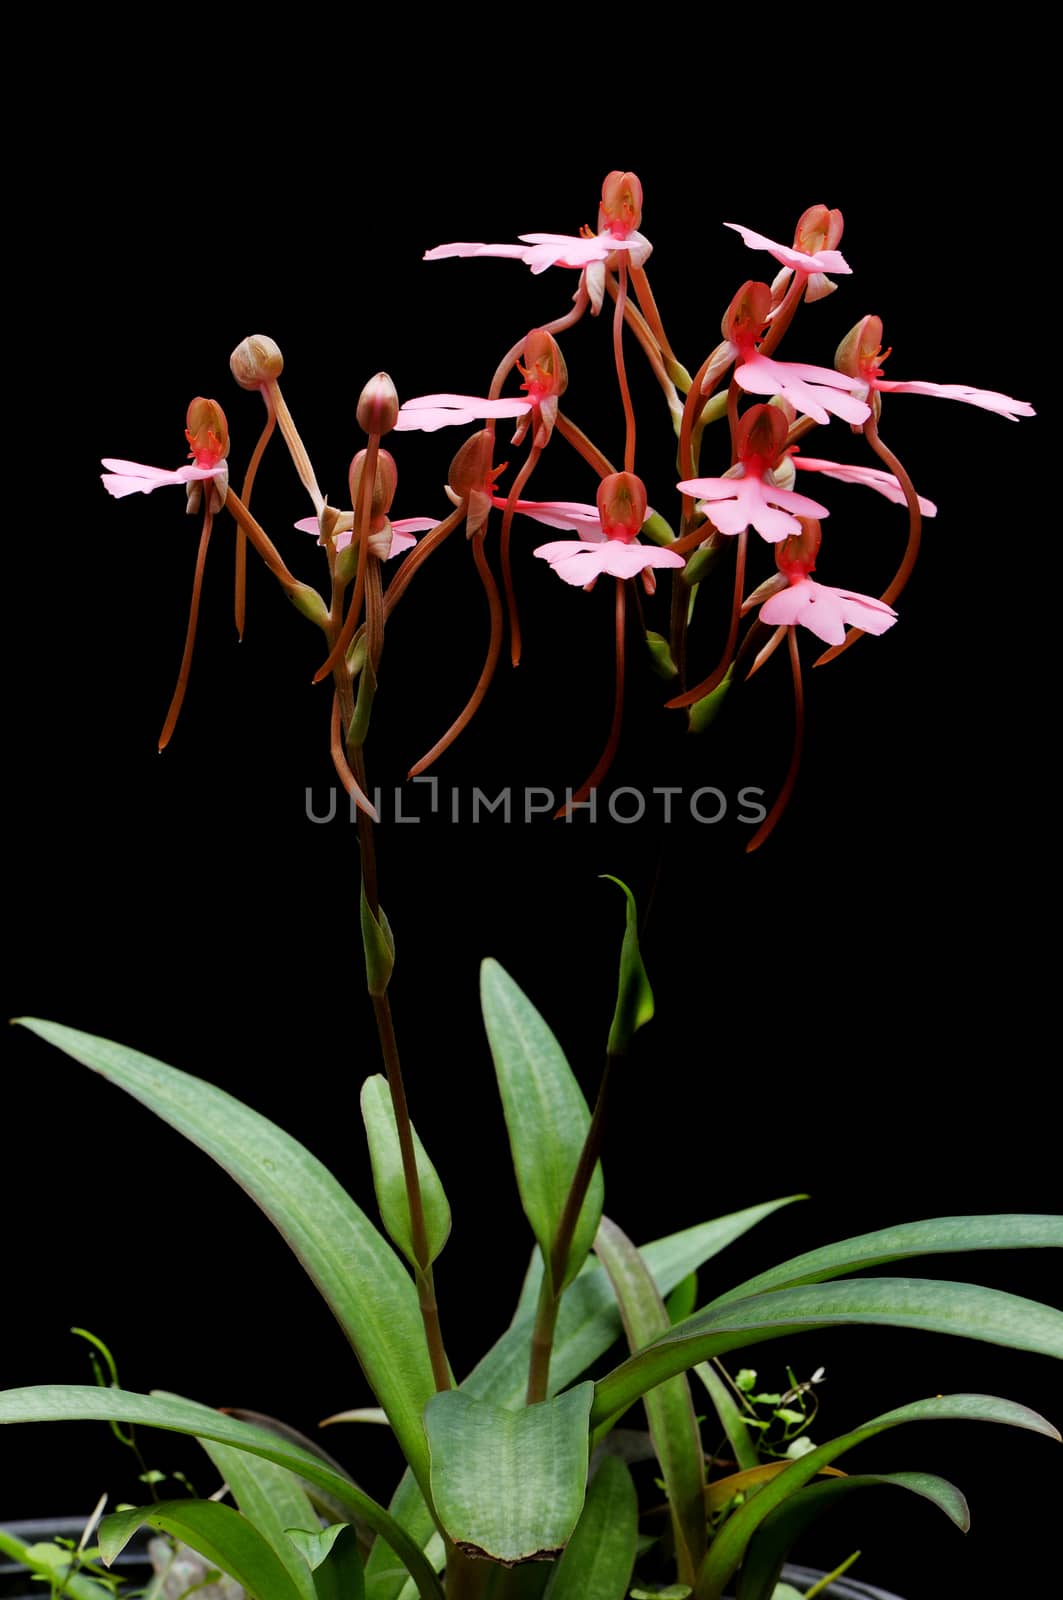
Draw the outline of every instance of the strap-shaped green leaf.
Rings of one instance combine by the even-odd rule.
[[[695,1589],[699,1600],[719,1600],[728,1579],[737,1568],[754,1531],[797,1490],[802,1488],[817,1472],[850,1449],[884,1431],[904,1423],[929,1420],[969,1420],[1002,1423],[1039,1432],[1058,1439],[1058,1432],[1042,1417],[1028,1408],[994,1396],[963,1394],[921,1400],[880,1415],[856,1429],[807,1452],[763,1486],[728,1518],[710,1547]]]
[[[418,1266],[413,1245],[412,1228],[399,1136],[390,1090],[386,1078],[378,1074],[366,1079],[361,1092],[361,1108],[367,1136],[375,1190],[382,1221],[390,1237],[414,1267]],[[450,1233],[451,1213],[442,1184],[415,1130],[411,1129],[431,1263],[439,1256]]]
[[[979,1216],[950,1216],[903,1224],[860,1235],[796,1256],[741,1283],[711,1302],[712,1307],[770,1290],[846,1276],[856,1272],[919,1256],[1008,1249],[1063,1248],[1063,1216],[1044,1214],[1003,1214]]]
[[[202,1438],[203,1448],[229,1487],[240,1511],[278,1556],[303,1600],[316,1600],[315,1586],[306,1562],[288,1537],[288,1529],[302,1529],[315,1534],[321,1526],[309,1498],[295,1477],[285,1468],[243,1450]]]
[[[617,1002],[607,1044],[609,1055],[622,1055],[627,1053],[635,1033],[654,1017],[654,998],[639,947],[636,903],[632,892],[622,880],[606,873],[605,878],[618,885],[625,897],[625,929],[621,949]]]
[[[616,1457],[604,1457],[592,1479],[580,1519],[547,1587],[545,1600],[625,1600],[637,1551],[638,1525],[637,1495],[628,1467]]]
[[[478,1400],[458,1389],[435,1394],[426,1407],[424,1421],[430,1449],[433,1502],[448,1536],[464,1551],[508,1564],[546,1558],[559,1552],[571,1537],[584,1503],[588,1462],[588,1416],[594,1387],[587,1382],[553,1399],[513,1412]]]
[[[361,1516],[387,1543],[409,1571],[423,1600],[442,1600],[442,1589],[436,1576],[417,1544],[385,1509],[321,1459],[272,1433],[196,1404],[169,1397],[139,1395],[112,1388],[67,1385],[34,1387],[0,1392],[0,1423],[88,1420],[129,1423],[161,1428],[235,1446],[282,1465],[312,1484],[320,1485],[356,1516]]]
[[[341,1524],[311,1533],[294,1529],[290,1535],[293,1547],[311,1570],[316,1600],[365,1600],[364,1568],[359,1551],[357,1534],[351,1525]]]
[[[663,1475],[674,1528],[680,1581],[692,1583],[705,1553],[704,1456],[688,1381],[682,1373],[647,1392],[644,1401],[654,1448]],[[635,1246],[615,1224],[603,1216],[595,1242],[595,1252],[604,1265],[614,1289],[630,1350],[636,1352],[670,1326],[668,1315],[649,1270]]]
[[[551,1389],[572,1383],[609,1348],[622,1333],[615,1297],[603,1267],[592,1257],[562,1297],[557,1321],[551,1369]],[[641,1250],[661,1294],[667,1294],[676,1284],[773,1212],[805,1196],[789,1196],[708,1221],[645,1245]],[[514,1321],[462,1384],[463,1391],[513,1410],[523,1404],[527,1379],[528,1345],[543,1269],[541,1253],[535,1248]],[[439,1566],[442,1562],[442,1545],[416,1482],[407,1471],[390,1503],[390,1512]],[[390,1550],[378,1540],[366,1564],[370,1600],[410,1600],[405,1576],[387,1576],[396,1566]]]
[[[427,1452],[420,1420],[423,1408],[434,1387],[414,1285],[402,1263],[378,1231],[319,1160],[269,1120],[213,1086],[129,1048],[50,1022],[23,1018],[24,1025],[131,1094],[216,1160],[263,1209],[292,1247],[342,1326],[416,1476],[427,1487]]]
[[[0,1526],[0,1554],[6,1555],[62,1593],[69,1600],[114,1600],[112,1584],[98,1581],[90,1574],[97,1571],[103,1579],[108,1575],[96,1564],[77,1558],[71,1550],[48,1540],[27,1544]],[[79,1571],[71,1570],[77,1564]]]
[[[789,1549],[810,1524],[856,1490],[876,1486],[893,1486],[905,1489],[936,1504],[961,1530],[966,1531],[970,1520],[965,1497],[954,1485],[936,1475],[918,1472],[901,1472],[886,1475],[868,1474],[846,1476],[807,1486],[794,1493],[768,1516],[754,1534],[748,1545],[739,1576],[737,1600],[772,1600],[779,1575]]]
[[[166,1500],[147,1506],[119,1512],[103,1519],[99,1531],[100,1550],[109,1565],[140,1526],[146,1525],[169,1534],[188,1545],[239,1583],[253,1600],[301,1600],[301,1590],[294,1585],[283,1562],[253,1525],[242,1514],[223,1504],[210,1500]]]
[[[1001,1291],[961,1283],[884,1278],[813,1284],[784,1289],[703,1309],[598,1381],[591,1421],[594,1428],[618,1414],[658,1383],[706,1358],[788,1334],[842,1324],[901,1327],[950,1334],[1063,1358],[1063,1312]]]
[[[545,1261],[549,1261],[590,1121],[586,1100],[553,1033],[533,1005],[498,963],[487,959],[481,968],[481,996],[484,1019],[498,1081],[521,1201]],[[604,1193],[600,1166],[596,1166],[574,1231],[564,1275],[565,1284],[575,1276],[588,1253],[600,1219]]]

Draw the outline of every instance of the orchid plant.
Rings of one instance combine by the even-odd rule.
[[[535,1248],[512,1323],[469,1373],[454,1373],[434,1281],[452,1223],[443,1179],[414,1128],[389,995],[396,938],[382,906],[366,748],[390,617],[433,552],[463,527],[487,605],[490,635],[481,673],[456,719],[409,769],[417,777],[440,759],[477,712],[495,676],[507,632],[514,665],[522,654],[513,530],[530,519],[563,534],[532,549],[567,585],[592,592],[600,578],[613,579],[615,701],[605,748],[561,810],[569,816],[600,786],[621,743],[627,651],[636,636],[694,727],[707,726],[733,688],[786,642],[794,691],[793,753],[784,787],[748,844],[756,850],[777,826],[796,781],[804,713],[799,629],[827,645],[822,663],[891,627],[918,552],[922,519],[936,512],[881,436],[884,394],[917,393],[956,399],[1014,420],[1032,408],[995,391],[884,378],[881,322],[865,315],[826,366],[780,360],[775,352],[798,312],[832,293],[851,270],[840,250],[842,214],[816,204],[799,217],[791,246],[730,223],[745,247],[775,259],[774,281],[741,284],[722,316],[722,336],[691,372],[675,355],[649,281],[639,179],[620,171],[605,179],[596,229],[577,235],[529,233],[513,244],[451,243],[428,250],[426,260],[491,257],[579,274],[571,309],[516,339],[498,363],[484,396],[432,393],[401,403],[385,373],[365,385],[356,412],[368,440],[350,465],[348,507],[330,505],[281,390],[282,352],[267,336],[245,338],[230,358],[237,384],[263,399],[266,419],[237,493],[229,480],[229,424],[216,400],[194,398],[186,416],[191,464],[168,470],[106,458],[103,485],[116,498],[181,484],[201,527],[185,650],[159,747],[172,738],[188,687],[208,545],[223,511],[236,522],[235,618],[243,631],[248,545],[323,639],[317,681],[331,685],[330,758],[358,813],[358,915],[384,1073],[367,1077],[360,1097],[380,1225],[296,1139],[222,1090],[124,1046],[33,1018],[26,1027],[146,1105],[226,1169],[279,1227],[341,1325],[407,1465],[388,1507],[366,1494],[330,1456],[279,1420],[218,1411],[169,1394],[135,1395],[110,1384],[12,1390],[0,1396],[2,1422],[91,1419],[170,1429],[199,1439],[236,1503],[182,1496],[116,1512],[102,1522],[99,1547],[110,1560],[143,1523],[186,1541],[260,1600],[622,1600],[629,1595],[772,1600],[793,1539],[856,1489],[888,1483],[927,1499],[963,1528],[968,1515],[961,1491],[930,1472],[845,1475],[835,1464],[853,1448],[898,1425],[931,1420],[996,1421],[1059,1439],[1053,1423],[1015,1402],[975,1393],[919,1397],[820,1444],[808,1435],[813,1379],[763,1391],[750,1368],[731,1372],[721,1358],[767,1340],[838,1324],[899,1326],[1063,1358],[1063,1312],[986,1287],[902,1276],[853,1276],[925,1255],[1063,1245],[1063,1219],[1043,1216],[947,1217],[889,1227],[808,1251],[727,1288],[718,1277],[700,1306],[697,1275],[723,1248],[798,1196],[777,1198],[638,1247],[604,1214],[603,1133],[612,1084],[655,1011],[632,892],[624,885],[617,996],[593,1109],[548,1024],[513,977],[491,958],[482,967],[482,1006],[517,1186]],[[877,597],[814,580],[835,480],[875,490],[907,513],[904,549]],[[623,417],[623,449],[615,461],[560,409],[569,384],[563,334],[612,303],[610,357]],[[444,514],[391,518],[399,474],[385,437],[471,426],[450,467]],[[669,521],[637,471],[639,437],[627,366],[633,346],[648,363],[677,442],[678,513]],[[269,533],[251,504],[259,461],[279,431],[313,508],[296,541]],[[724,636],[695,671],[691,619],[699,586],[729,572],[730,610]],[[528,499],[526,490],[547,449],[597,481],[593,500]],[[832,422],[858,436],[881,465],[803,457],[802,440]],[[282,546],[299,566],[308,533],[321,547],[326,582],[318,588],[293,574]],[[497,424],[512,421],[521,464],[503,485]],[[662,575],[671,581],[668,621],[659,633],[645,623]],[[795,489],[798,471],[818,473],[823,501]],[[637,1438],[620,1424],[637,1401],[645,1407]],[[746,571],[765,544],[772,559],[764,577]],[[713,474],[701,462],[712,440],[721,444]],[[628,1352],[598,1369],[618,1341]],[[501,514],[496,562],[489,536]]]

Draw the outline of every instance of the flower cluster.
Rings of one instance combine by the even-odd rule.
[[[228,483],[228,425],[215,401],[195,400],[187,417],[191,464],[170,471],[107,459],[103,483],[115,497],[183,483],[194,511],[210,483],[185,657],[167,737],[186,683],[206,544],[213,514],[225,506],[238,525],[237,617],[243,623],[241,552],[249,540],[296,605],[325,635],[325,659],[316,678],[334,684],[332,759],[365,809],[362,744],[379,670],[385,624],[425,563],[455,529],[464,528],[486,602],[489,637],[482,671],[458,717],[410,771],[416,775],[438,760],[475,714],[495,674],[508,622],[511,660],[519,661],[522,631],[517,600],[522,528],[530,519],[575,536],[532,546],[530,551],[570,587],[592,592],[600,578],[613,579],[616,688],[610,737],[578,797],[592,789],[608,769],[620,739],[629,636],[640,631],[656,671],[673,682],[668,707],[688,711],[691,727],[705,726],[728,694],[788,636],[798,712],[794,748],[799,748],[804,701],[794,629],[808,630],[828,646],[827,661],[866,634],[883,634],[898,618],[893,605],[915,566],[923,519],[937,513],[882,437],[883,396],[918,393],[952,399],[1016,420],[1033,408],[991,389],[885,378],[881,319],[864,315],[839,345],[831,366],[779,358],[777,351],[800,306],[813,306],[857,274],[840,249],[845,224],[840,210],[813,204],[797,219],[792,243],[781,243],[741,223],[725,223],[749,250],[769,255],[779,268],[771,282],[749,279],[734,291],[720,322],[721,336],[691,375],[671,346],[646,271],[653,247],[642,230],[643,190],[635,174],[615,170],[603,183],[596,224],[575,233],[527,232],[514,243],[448,242],[425,251],[426,262],[485,256],[519,260],[537,276],[556,266],[579,274],[571,308],[527,332],[496,367],[486,394],[438,391],[400,401],[386,373],[367,384],[357,414],[369,441],[352,463],[349,508],[330,507],[279,388],[283,359],[275,342],[260,334],[245,340],[231,358],[238,384],[263,396],[268,417],[239,498]],[[835,481],[870,488],[906,512],[907,538],[894,572],[877,598],[813,580]],[[280,430],[314,511],[295,526],[316,536],[329,564],[327,594],[297,580],[248,504],[259,457],[275,427]],[[599,313],[613,303],[609,356],[623,417],[623,441],[595,441],[562,410],[570,382],[563,337],[585,315]],[[399,468],[383,437],[471,427],[448,472],[446,514],[390,519]],[[634,352],[648,361],[680,443],[676,514],[650,508],[648,488],[638,470],[640,438],[627,367]],[[732,568],[730,621],[710,672],[685,678],[701,644],[687,631],[696,589]],[[527,487],[547,449],[573,480],[593,478],[595,492],[578,499],[530,499]],[[651,598],[663,572],[679,587],[667,636],[653,632],[626,596],[634,578]],[[841,422],[873,459],[839,460],[805,448],[809,433]],[[748,570],[760,541],[774,548],[774,570],[758,582]],[[496,460],[497,424],[511,422],[516,463]],[[818,475],[817,497],[795,487],[800,473]],[[498,547],[488,533],[500,516]],[[712,445],[715,471],[702,464]]]

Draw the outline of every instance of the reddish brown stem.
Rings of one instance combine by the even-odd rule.
[[[609,460],[587,437],[579,427],[559,411],[555,421],[555,427],[561,435],[588,463],[601,478],[612,475],[616,470]]]
[[[207,500],[194,573],[192,593],[185,642],[176,686],[159,739],[158,748],[160,752],[165,748],[173,734],[185,696],[189,677],[197,627],[205,562],[214,516]]]
[[[609,735],[602,755],[591,773],[572,797],[555,814],[555,820],[563,816],[570,817],[573,809],[585,802],[589,794],[596,788],[611,766],[618,748],[622,723],[625,676],[625,649],[626,595],[625,580],[617,578],[615,609],[615,691],[613,716]]]
[[[804,704],[802,678],[795,627],[791,626],[788,630],[792,674],[793,678],[795,717],[793,746],[790,763],[783,786],[768,815],[746,848],[746,853],[752,853],[766,841],[787,808],[795,786],[800,766],[804,733]]]
[[[712,673],[698,685],[667,702],[666,707],[678,709],[687,707],[713,691],[725,676],[734,654],[740,619],[744,585],[748,530],[743,530],[737,537],[735,582],[731,621],[726,645],[718,664]]]
[[[626,257],[621,253],[612,332],[614,356],[625,419],[624,472],[634,473],[636,432],[634,408],[627,379],[623,351],[624,310],[627,302],[627,277],[628,273]]]
[[[238,524],[236,540],[235,564],[234,607],[235,621],[239,640],[243,638],[246,615],[246,559],[247,533]],[[246,507],[249,503],[257,471],[267,444],[276,427],[276,418],[268,388],[263,388],[262,393],[267,409],[267,419],[248,465],[241,491],[241,499]]]
[[[479,679],[466,706],[444,735],[410,770],[408,777],[413,778],[419,776],[443,754],[466,727],[481,705],[494,674],[501,650],[503,613],[500,595],[484,551],[484,535],[478,534],[472,539],[473,555],[488,601],[490,617],[490,636],[487,654]]]
[[[509,623],[511,646],[511,661],[514,668],[519,665],[522,645],[520,621],[513,578],[510,551],[512,526],[515,504],[525,486],[541,454],[541,446],[533,445],[509,492],[504,510],[500,542],[503,583]]]

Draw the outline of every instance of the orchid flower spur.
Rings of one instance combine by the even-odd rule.
[[[682,493],[698,497],[697,504],[722,534],[736,535],[752,524],[765,540],[774,543],[801,531],[796,515],[820,517],[828,514],[827,508],[801,494],[779,486],[773,473],[786,462],[785,445],[789,422],[780,408],[757,404],[742,417],[737,434],[738,464],[722,477],[684,480],[677,485]]]
[[[835,370],[805,363],[783,362],[761,355],[757,349],[757,341],[772,311],[772,291],[767,284],[748,280],[734,298],[723,320],[722,330],[729,353],[736,361],[734,381],[747,392],[782,396],[797,411],[822,424],[827,424],[830,412],[853,425],[861,425],[870,415],[870,406],[850,392],[864,387],[861,379]]]
[[[120,459],[104,458],[101,463],[108,471],[100,475],[104,487],[114,498],[122,498],[136,492],[148,494],[158,487],[179,484],[190,486],[213,479],[217,486],[211,495],[212,509],[219,509],[224,499],[228,477],[227,456],[229,445],[227,426],[222,409],[213,401],[198,396],[188,407],[186,433],[191,464],[168,470]],[[189,488],[189,510],[194,513],[199,507],[200,488]]]
[[[880,635],[894,624],[898,616],[892,607],[873,597],[817,583],[808,576],[815,568],[820,538],[819,524],[811,521],[799,536],[790,539],[776,549],[776,560],[779,571],[787,580],[787,587],[769,598],[760,607],[760,621],[773,627],[804,626],[828,644],[835,645],[844,642],[846,625],[859,627],[863,632]]]
[[[814,301],[832,293],[838,287],[825,275],[830,272],[842,275],[852,271],[842,255],[835,247],[841,238],[844,224],[841,212],[818,205],[806,209],[796,225],[793,247],[785,246],[755,231],[733,223],[723,225],[738,233],[749,248],[767,250],[784,268],[771,288],[778,295],[792,271],[798,273],[804,282],[806,302]]]
[[[878,408],[877,395],[881,393],[911,393],[961,401],[1014,420],[1035,415],[1033,406],[998,392],[954,384],[939,384],[921,380],[903,381],[886,379],[882,375],[882,365],[891,352],[882,350],[882,320],[876,316],[865,316],[850,332],[838,347],[835,358],[838,370],[858,380],[860,387],[853,392],[867,397]]]
[[[587,287],[596,311],[600,308],[604,291],[604,265],[619,251],[626,252],[634,266],[642,266],[652,252],[652,245],[637,229],[641,218],[642,188],[635,174],[614,171],[604,181],[596,234],[587,231],[579,236],[542,232],[520,234],[520,244],[493,244],[462,242],[441,245],[426,252],[423,260],[434,260],[458,257],[491,256],[522,260],[535,275],[555,265],[581,270],[598,267]]]
[[[650,567],[680,567],[686,564],[683,557],[667,549],[639,544],[636,538],[648,512],[644,485],[634,474],[622,473],[603,479],[599,487],[596,507],[572,502],[518,502],[516,510],[554,525],[577,527],[580,540],[553,541],[534,550],[533,555],[547,561],[560,578],[568,584],[589,589],[603,572],[623,580],[641,573],[646,593],[652,593],[655,583]]]

